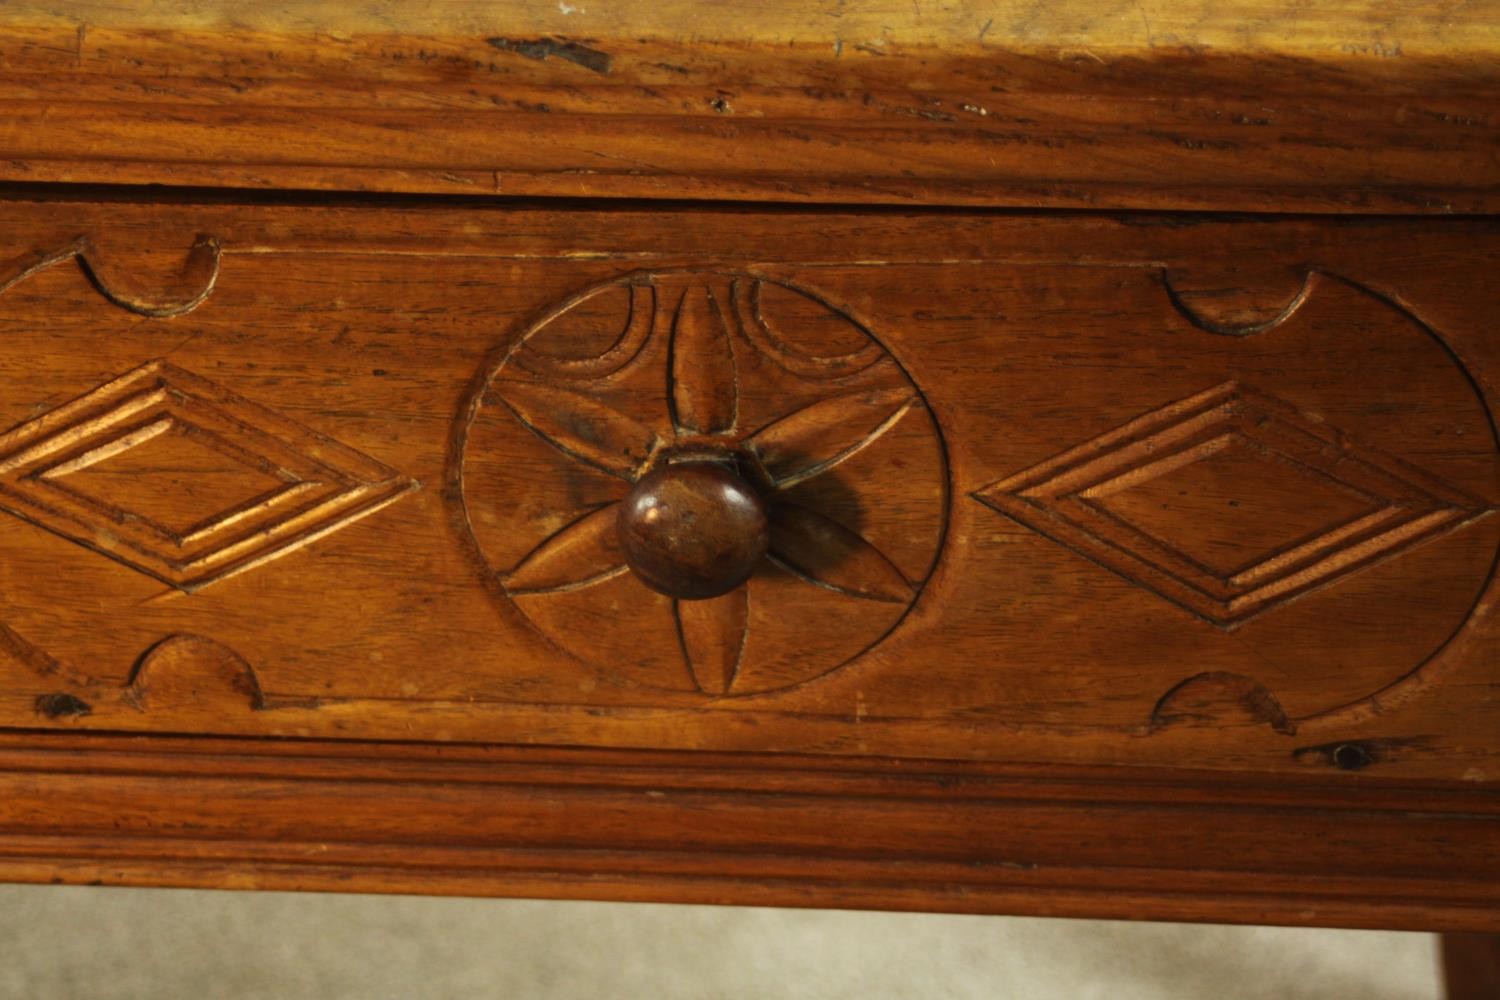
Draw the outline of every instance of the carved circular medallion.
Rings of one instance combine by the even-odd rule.
[[[824,675],[878,643],[908,612],[933,569],[945,527],[949,483],[940,434],[912,378],[866,328],[821,298],[783,282],[747,274],[672,272],[634,275],[582,291],[535,324],[485,376],[464,411],[460,461],[464,523],[500,591],[550,640],[624,685],[737,695],[782,689]],[[726,529],[743,543],[723,556],[747,561],[709,587],[650,585],[641,577],[658,548],[629,553],[623,503],[655,484],[681,485],[678,470],[717,460],[764,508],[770,542],[762,557],[746,511],[717,511],[735,522]]]

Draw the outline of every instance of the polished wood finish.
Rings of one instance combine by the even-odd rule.
[[[1493,614],[1497,446],[1486,395],[1500,361],[1489,324],[1497,291],[1470,270],[1500,245],[1490,220],[1313,222],[658,209],[277,204],[93,198],[0,204],[17,255],[0,306],[8,420],[2,481],[9,590],[0,718],[17,733],[0,760],[0,871],[10,878],[591,896],[1490,929],[1498,906]],[[619,505],[653,457],[717,429],[723,447],[764,468],[773,547],[748,584],[714,600],[673,602],[637,582],[615,542]],[[728,353],[673,351],[685,298],[724,322],[693,327]],[[662,390],[732,362],[734,394]]]
[[[1499,905],[1495,796],[1474,784],[1438,787],[1364,781],[1334,772],[1239,778],[1190,769],[1074,768],[739,754],[637,752],[313,741],[161,739],[64,733],[40,742],[33,733],[0,737],[0,874],[11,880],[236,888],[467,894],[947,911],[1453,930],[1493,927]]]
[[[281,4],[46,1],[6,4],[1,12],[0,180],[326,189],[498,196],[628,197],[1034,207],[1432,213],[1495,211],[1500,204],[1494,109],[1500,48],[1497,2],[1225,0],[866,2],[783,0],[736,5],[700,0],[623,4],[512,0],[499,4],[413,0]]]
[[[503,27],[472,7],[377,3],[351,23],[336,5],[185,18],[166,5],[8,5],[0,15],[0,233],[0,739],[0,877],[26,880],[539,895],[1500,930],[1500,631],[1495,615],[1500,459],[1497,419],[1500,227],[1496,205],[1494,9],[1485,3],[1381,20],[1372,6],[1138,4],[1091,14],[1078,5],[765,6],[706,19],[703,6],[676,0],[635,15],[510,3]]]
[[[755,490],[728,463],[701,460],[660,465],[636,482],[619,506],[618,526],[625,563],[650,588],[668,596],[686,599],[703,599],[721,596],[744,583],[758,566],[769,545],[769,524],[765,504]]]
[[[1489,705],[1497,450],[1485,389],[1496,363],[1488,322],[1496,292],[1467,269],[1498,246],[1489,220],[1144,224],[1138,219],[822,213],[800,221],[778,212],[10,201],[0,220],[21,245],[52,247],[89,232],[88,266],[27,251],[0,302],[9,418],[0,483],[13,528],[0,539],[19,600],[7,611],[6,719],[10,724],[203,733],[822,753],[1291,772],[1320,768],[1410,779],[1489,781],[1499,754]],[[742,593],[684,610],[625,571],[615,509],[653,455],[681,446],[681,412],[667,402],[679,305],[691,290],[720,304],[735,374],[734,424],[720,440],[766,469],[772,547]],[[192,312],[149,318],[96,292],[158,276],[168,288],[201,232],[218,248],[213,289]],[[201,669],[207,677],[252,675],[266,707],[257,711],[235,686],[140,711],[129,687]],[[51,722],[33,702],[68,694],[92,709]],[[208,664],[160,654],[171,636],[192,636]]]
[[[1500,935],[1450,933],[1442,936],[1443,969],[1447,1000],[1488,1000],[1500,994]]]

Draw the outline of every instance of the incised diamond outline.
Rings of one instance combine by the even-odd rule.
[[[1228,630],[1313,588],[1321,587],[1489,513],[1488,505],[1410,464],[1359,442],[1274,397],[1232,381],[1158,409],[1009,478],[975,491],[975,498],[1142,587]],[[1268,539],[1266,551],[1229,571],[1217,570],[1188,555],[1170,538],[1158,537],[1109,508],[1108,498],[1196,462],[1210,460],[1228,447],[1251,448],[1289,473],[1313,477],[1367,499],[1350,517],[1294,540]]]
[[[377,461],[174,365],[158,360],[147,363],[82,396],[0,435],[0,508],[188,592],[289,552],[377,511],[417,486],[416,482]],[[184,511],[185,528],[172,528],[93,488],[79,489],[69,483],[69,475],[104,463],[167,434],[223,455],[271,485],[219,510]]]

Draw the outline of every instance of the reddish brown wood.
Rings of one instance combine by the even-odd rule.
[[[1500,228],[1497,207],[1495,5],[1142,1],[1118,12],[1080,3],[621,5],[380,1],[362,6],[85,3],[0,9],[0,669],[0,877],[23,880],[534,895],[1500,931],[1500,631],[1495,612],[1500,462],[1494,399],[1500,380]]]
[[[1244,221],[847,212],[270,203],[159,197],[0,201],[14,275],[0,299],[0,404],[10,408],[0,469],[9,593],[0,673],[0,874],[13,879],[573,896],[1494,930],[1500,880],[1492,586],[1497,450],[1489,403],[1500,347],[1490,333],[1497,291],[1473,274],[1500,246],[1492,220]],[[770,506],[771,552],[748,584],[712,600],[669,602],[632,579],[616,536],[619,504],[654,457],[708,442],[736,457]]]
[[[649,588],[679,599],[702,599],[722,596],[747,581],[764,556],[769,542],[769,526],[764,503],[754,488],[731,467],[727,454],[724,462],[709,460],[664,462],[636,482],[619,506],[618,526],[626,564]]]
[[[34,735],[9,735],[0,740],[0,874],[11,880],[528,896],[901,909],[1458,930],[1494,927],[1500,821],[1493,796],[1480,789],[1329,780],[1319,775],[1233,780],[1202,771],[967,765],[772,755],[658,753],[280,741],[170,740],[59,734],[39,743]]]
[[[1500,994],[1500,935],[1449,933],[1442,936],[1443,969],[1447,1000],[1486,1000]]]
[[[1034,207],[1417,213],[1494,212],[1500,204],[1494,109],[1500,36],[1495,2],[1345,0],[1314,6],[1282,0],[1151,0],[1101,9],[1094,0],[854,4],[828,0],[779,0],[726,8],[711,0],[596,6],[529,0],[484,5],[407,0],[262,6],[254,12],[226,0],[196,3],[11,3],[0,14],[0,180],[439,193],[467,196],[565,196]]]
[[[1467,261],[1495,252],[1491,222],[1134,224],[1137,220],[943,217],[938,249],[930,216],[824,213],[790,231],[782,213],[48,202],[10,205],[5,224],[21,245],[56,246],[90,232],[89,274],[67,259],[12,285],[0,300],[11,351],[12,453],[35,455],[12,470],[10,560],[34,597],[9,609],[11,719],[34,725],[36,698],[67,694],[91,706],[67,726],[244,734],[456,739],[1289,770],[1360,760],[1364,772],[1482,781],[1494,770],[1484,666],[1494,647],[1484,591],[1493,555],[1494,438],[1483,393],[1494,364],[1488,287],[1464,278]],[[655,445],[680,433],[663,393],[682,292],[710,287],[735,329],[736,421],[727,446],[757,458],[776,491],[771,562],[749,585],[750,597],[680,614],[622,575],[612,510]],[[119,700],[144,652],[174,634],[216,643],[253,669],[269,710],[253,711],[236,691],[136,712]],[[172,277],[197,232],[217,232],[220,268],[212,294],[190,314],[145,320],[97,295],[91,284]],[[1276,325],[1241,337],[1203,328],[1231,322],[1209,291],[1249,257],[1314,268],[1259,293]],[[1065,501],[1101,525],[1084,548],[1041,498],[1066,496],[1053,469],[1075,448],[1089,474],[1136,486]],[[73,452],[36,451],[64,414],[105,414],[163,381],[168,429],[148,410],[86,425]],[[588,456],[558,436],[591,412],[622,436]],[[300,489],[250,506],[217,537],[197,526],[230,503]],[[87,528],[105,497],[143,517]],[[1173,542],[1175,557],[1110,526],[1118,522]],[[123,451],[98,452],[125,431],[151,433]],[[255,545],[224,548],[240,525],[258,526]],[[164,548],[198,531],[186,564]],[[240,457],[279,440],[265,467]],[[1276,557],[1242,579],[1236,563]],[[713,253],[724,270],[686,268]],[[455,283],[476,305],[453,307]],[[1172,462],[1141,465],[1148,447]]]

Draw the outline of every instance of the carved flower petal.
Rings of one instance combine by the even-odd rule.
[[[813,510],[788,503],[774,505],[770,513],[770,555],[775,562],[810,582],[851,596],[887,602],[904,602],[911,598],[915,588],[884,554],[854,531]]]
[[[520,421],[546,441],[577,460],[628,481],[650,453],[657,439],[655,432],[636,420],[581,393],[549,384],[516,380],[507,380],[496,384],[486,396],[486,402],[498,400],[512,410]]]
[[[674,613],[685,660],[699,690],[709,694],[725,694],[732,688],[738,672],[748,633],[749,615],[748,586],[741,586],[727,594],[707,600],[674,601]]]
[[[707,434],[723,434],[733,429],[737,415],[737,390],[735,364],[728,327],[717,297],[709,285],[696,283],[684,290],[674,320],[670,350],[670,401],[673,423],[679,431]]]
[[[616,523],[618,504],[612,503],[591,511],[552,534],[526,555],[504,579],[507,590],[514,594],[569,590],[600,581],[625,570],[624,558],[619,546]]]
[[[891,388],[864,390],[823,399],[782,417],[752,434],[745,442],[757,455],[779,487],[788,487],[830,469],[875,441],[896,423],[916,401],[916,394],[908,385]]]

